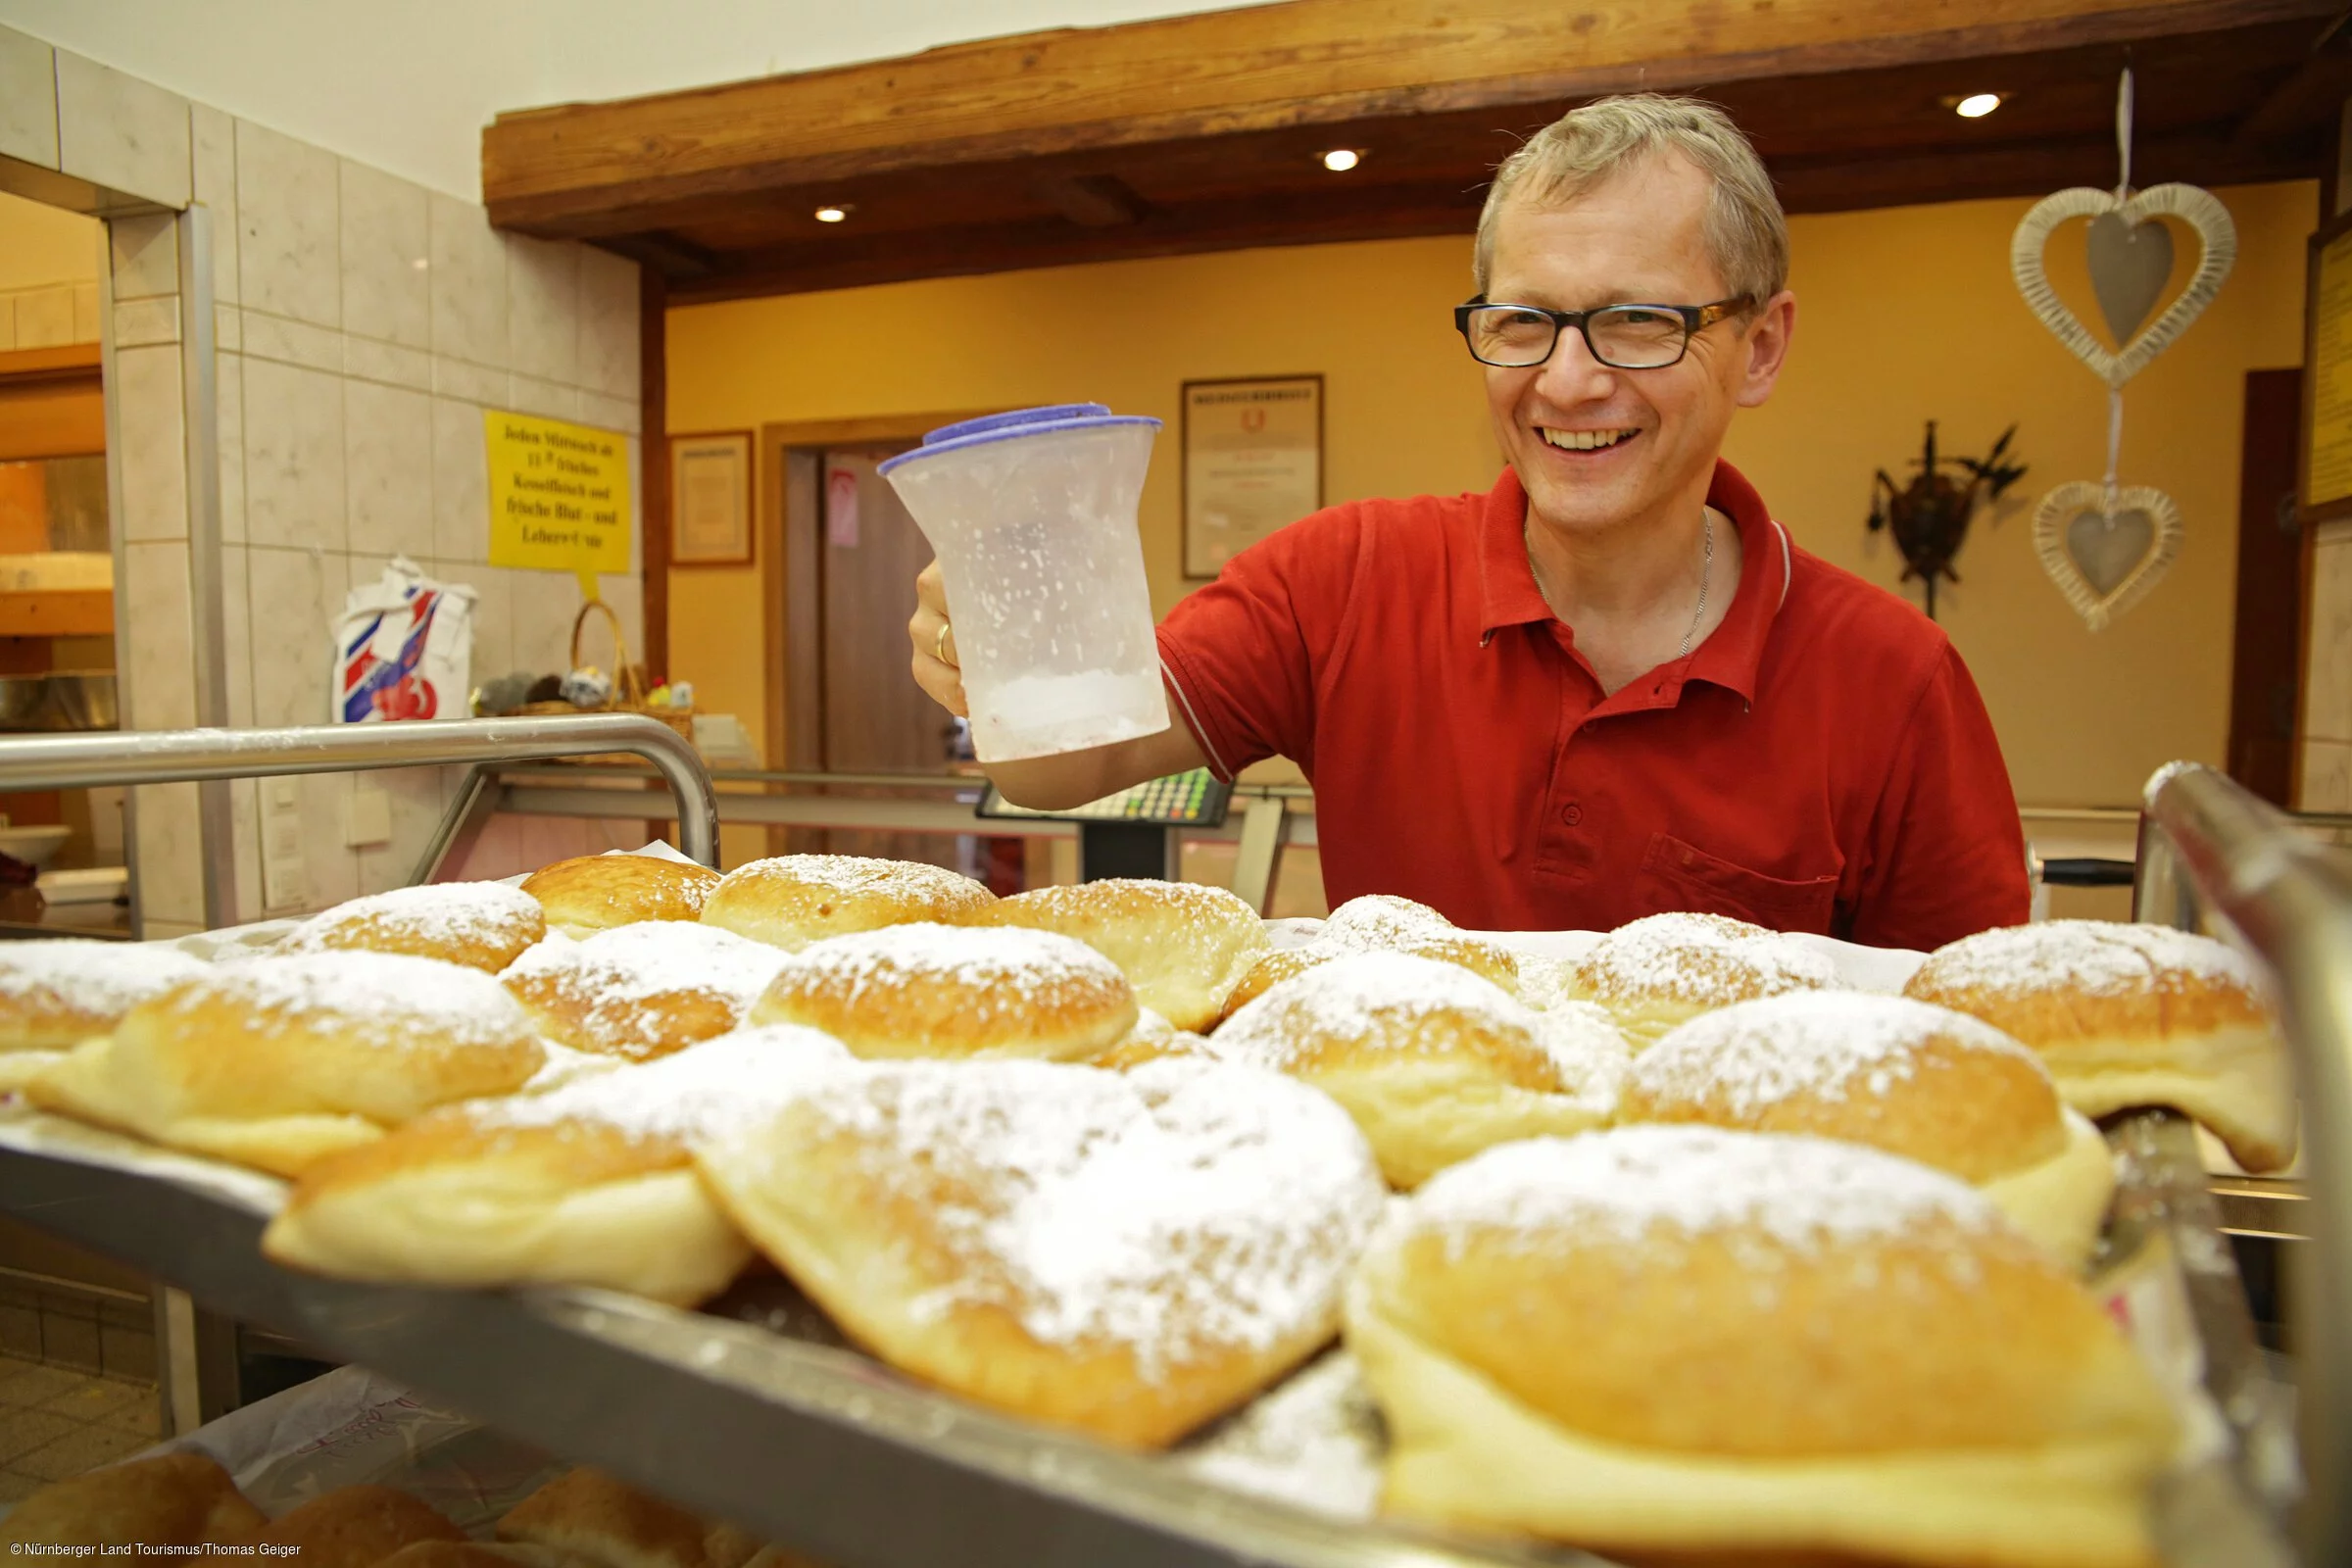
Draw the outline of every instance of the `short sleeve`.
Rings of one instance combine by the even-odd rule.
[[[1315,514],[1269,536],[1231,559],[1215,580],[1180,601],[1158,629],[1159,650],[1172,701],[1209,758],[1213,772],[1227,780],[1251,763],[1273,756],[1286,756],[1313,774],[1317,672],[1325,666],[1353,568],[1360,526],[1353,508],[1342,507]]]
[[[2025,923],[2030,917],[2031,900],[2022,827],[2005,762],[1984,703],[1956,651],[1947,644],[1932,668],[1905,726],[1870,829],[1870,866],[1855,906],[1851,939],[1872,945],[1930,951],[1982,929]]]

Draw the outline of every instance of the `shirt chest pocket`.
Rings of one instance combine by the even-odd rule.
[[[1651,835],[1642,860],[1639,898],[1649,912],[1688,911],[1720,913],[1778,930],[1828,934],[1833,926],[1838,872],[1809,878],[1789,879],[1756,872],[1662,832]]]

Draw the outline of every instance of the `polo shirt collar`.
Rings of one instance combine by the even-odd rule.
[[[1736,692],[1752,705],[1765,641],[1788,589],[1791,560],[1787,532],[1773,519],[1756,490],[1734,466],[1718,459],[1706,503],[1732,518],[1740,535],[1742,568],[1727,616],[1681,667],[1666,666],[1676,690],[1685,680],[1701,679]],[[1483,605],[1481,626],[1482,644],[1503,627],[1550,621],[1554,616],[1536,584],[1524,542],[1526,497],[1514,471],[1507,467],[1485,500],[1481,556]]]

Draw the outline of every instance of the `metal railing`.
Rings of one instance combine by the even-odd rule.
[[[2303,1560],[2314,1565],[2352,1562],[2352,1250],[2345,1217],[2352,1214],[2352,867],[2343,852],[2316,842],[2291,818],[2210,767],[2176,763],[2150,779],[2140,830],[2133,903],[2134,918],[2194,929],[2200,913],[2234,935],[2266,963],[2276,980],[2282,1026],[2297,1073],[2304,1126],[2305,1187],[2313,1201],[2308,1244],[2290,1273],[2299,1374],[2298,1422],[2305,1494],[2300,1528]]]

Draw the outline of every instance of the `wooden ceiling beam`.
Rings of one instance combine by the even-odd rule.
[[[503,114],[483,134],[484,196],[494,223],[551,237],[597,237],[641,227],[630,214],[665,203],[848,179],[880,172],[1195,139],[1376,117],[1544,103],[1644,87],[1662,89],[2126,41],[2328,15],[2337,0],[1592,0],[1564,8],[1548,0],[1288,0],[1275,4],[1089,29],[1063,29],[937,49],[910,57],[631,100]]]

